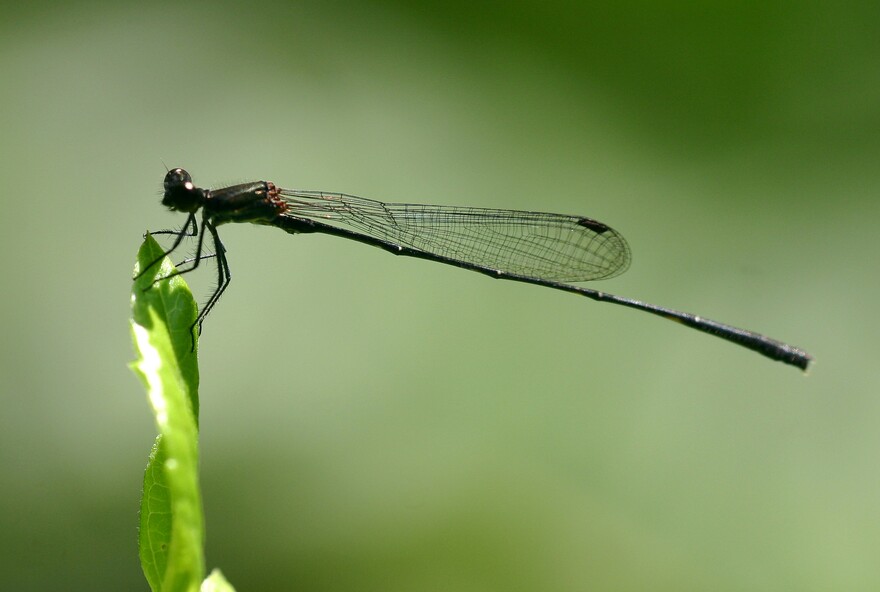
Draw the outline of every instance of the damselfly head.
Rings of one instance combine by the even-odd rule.
[[[162,201],[163,205],[174,211],[180,211],[190,213],[196,212],[202,205],[205,199],[204,192],[193,184],[191,175],[181,167],[169,170],[164,181],[164,193]]]

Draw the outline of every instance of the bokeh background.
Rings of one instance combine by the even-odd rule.
[[[201,344],[202,458],[208,567],[220,567],[238,590],[382,591],[711,590],[877,590],[880,586],[880,389],[877,330],[880,115],[880,4],[863,2],[383,2],[5,3],[0,16],[0,324],[0,578],[9,590],[146,590],[135,547],[142,470],[155,432],[143,391],[126,364],[133,358],[128,325],[130,274],[142,232],[182,222],[158,204],[165,166],[184,166],[202,186],[264,178],[284,186],[347,192],[385,200],[533,209],[584,214],[606,222],[627,236],[635,258],[629,273],[596,287],[751,328],[804,347],[819,360],[808,376],[719,340],[641,313],[381,252],[331,237],[299,236],[247,225],[222,228],[235,280],[206,325]],[[214,277],[206,270],[192,285],[205,298]]]

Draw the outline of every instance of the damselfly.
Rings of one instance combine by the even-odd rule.
[[[196,256],[183,262],[189,266],[156,281],[195,270],[204,258],[216,258],[219,283],[190,329],[201,331],[203,321],[227,287],[231,278],[225,250],[216,228],[224,223],[243,222],[274,226],[291,233],[324,233],[379,247],[394,254],[414,257],[461,267],[496,278],[528,283],[578,294],[591,299],[634,308],[675,321],[742,346],[774,359],[806,370],[813,357],[801,349],[751,331],[741,329],[695,315],[567,283],[611,278],[625,271],[630,264],[630,250],[624,238],[609,226],[587,217],[526,211],[382,202],[346,194],[304,190],[283,189],[270,182],[261,181],[205,190],[195,186],[189,173],[178,167],[166,173],[162,205],[189,215],[181,230],[152,232],[176,235],[168,251],[140,271],[140,276],[179,246],[185,237],[197,237]],[[211,235],[215,253],[209,254],[203,250],[206,233]],[[195,217],[200,209],[202,213],[200,224]]]

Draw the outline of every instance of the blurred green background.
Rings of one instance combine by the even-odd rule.
[[[880,382],[878,378],[877,237],[880,137],[880,3],[584,2],[385,2],[6,3],[0,15],[0,268],[2,272],[0,363],[0,578],[9,590],[146,590],[135,548],[141,476],[155,431],[142,388],[126,365],[132,358],[128,321],[130,274],[142,233],[183,222],[158,204],[165,166],[183,166],[204,186],[266,178],[283,186],[340,191],[386,200],[532,209],[584,214],[609,223],[627,236],[635,257],[628,274],[593,287],[709,316],[801,345],[819,360],[809,376],[716,339],[637,312],[385,253],[328,236],[289,236],[273,229],[237,225],[222,229],[235,281],[206,325],[202,340],[202,460],[209,568],[220,567],[238,590],[382,591],[713,590],[877,590],[880,586]],[[206,270],[192,285],[205,299],[214,276]]]

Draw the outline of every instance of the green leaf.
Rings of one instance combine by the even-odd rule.
[[[219,569],[214,569],[208,578],[203,583],[200,592],[235,592],[233,587],[227,581],[222,574]]]
[[[132,291],[132,330],[137,358],[132,367],[145,386],[159,433],[153,447],[145,474],[140,516],[139,547],[142,568],[153,592],[197,591],[204,577],[203,543],[204,539],[203,518],[198,479],[198,367],[190,330],[197,313],[197,307],[185,282],[180,276],[153,284],[154,280],[175,271],[170,261],[165,259],[135,281]],[[140,249],[135,274],[162,255],[163,250],[149,235]]]

